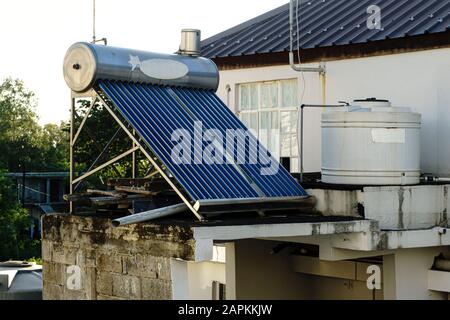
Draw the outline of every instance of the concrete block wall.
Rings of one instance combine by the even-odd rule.
[[[45,300],[169,300],[173,298],[172,290],[171,259],[180,259],[189,261],[194,259],[194,243],[191,229],[178,226],[162,226],[145,224],[117,228],[113,228],[109,220],[103,219],[79,217],[66,215],[51,215],[45,217],[43,221],[43,279],[44,283],[43,296]]]

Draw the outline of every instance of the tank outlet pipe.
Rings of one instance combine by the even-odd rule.
[[[295,2],[300,0],[291,0],[290,3],[290,43],[289,62],[291,67],[294,71],[301,72],[317,72],[322,75],[326,74],[326,69],[324,65],[322,65],[318,67],[303,67],[300,65],[296,65],[294,59],[294,51],[293,47],[294,37],[294,20]],[[297,30],[297,37],[299,37],[299,30]]]
[[[184,204],[179,204],[167,207],[157,209],[133,215],[111,221],[114,227],[124,226],[128,225],[141,223],[163,218],[188,211],[188,207]]]
[[[307,108],[341,108],[346,107],[348,106],[347,102],[339,105],[329,105],[321,104],[323,105],[317,104],[319,105],[311,104],[303,104],[299,107],[300,111],[300,122],[298,126],[298,135],[300,138],[300,155],[299,159],[300,177],[300,183],[302,183],[304,179],[304,124],[304,109]]]

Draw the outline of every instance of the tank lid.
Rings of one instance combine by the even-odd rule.
[[[356,102],[381,102],[388,103],[391,101],[387,100],[380,99],[374,98],[368,98],[364,99],[358,99],[353,101]]]
[[[374,98],[368,98],[366,99],[362,99],[354,100],[352,107],[361,108],[388,108],[392,107],[392,105],[389,100],[380,99]]]

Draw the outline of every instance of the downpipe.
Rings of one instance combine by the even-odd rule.
[[[326,71],[324,64],[318,67],[303,67],[300,65],[296,65],[295,62],[293,45],[294,37],[294,17],[295,5],[295,1],[299,1],[297,0],[291,0],[290,3],[290,20],[289,18],[290,24],[290,43],[289,62],[292,69],[297,72],[317,72],[322,75],[325,75]],[[299,32],[299,30],[296,31]]]

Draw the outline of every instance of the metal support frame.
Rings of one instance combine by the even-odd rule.
[[[102,160],[105,155],[107,151],[110,147],[113,142],[117,137],[121,131],[121,128],[119,128],[114,135],[103,149],[100,154],[96,159],[91,165],[87,171],[89,172],[90,171],[95,167],[100,160]],[[82,182],[80,181],[75,187],[74,191],[76,191]],[[118,173],[118,172],[116,169],[115,171]]]
[[[147,151],[141,144],[139,140],[133,134],[123,123],[106,102],[100,95],[98,98],[101,103],[114,119],[122,128],[129,137],[134,143],[137,147],[136,148],[140,150],[151,163],[154,167],[159,173],[166,181],[177,194],[186,205],[193,214],[201,221],[205,220],[203,216],[199,214],[197,210],[193,206],[191,202],[185,197],[182,191],[178,188],[161,167],[151,155]]]
[[[74,176],[74,171],[75,167],[73,142],[74,140],[74,132],[75,111],[76,113],[75,106],[75,98],[72,94],[71,99],[71,111],[70,132],[70,184],[69,189],[70,195],[72,195],[74,191],[74,186],[73,182]],[[70,201],[70,209],[69,209],[71,214],[75,213],[75,208],[72,201],[71,203]]]
[[[137,178],[138,173],[138,169],[137,156],[136,152],[133,152],[132,157],[132,178],[135,179]],[[137,146],[136,145],[133,140],[132,145],[133,148]],[[136,135],[136,133],[134,129],[133,131],[133,135]]]
[[[96,99],[94,99],[91,104],[78,129],[71,143],[71,146],[74,146],[85,125],[86,122],[94,107],[98,100]]]
[[[72,181],[73,184],[76,184],[81,181],[109,166],[124,158],[129,155],[138,150],[139,150],[139,147],[135,147],[131,149],[118,156],[111,160],[86,173],[80,177]]]
[[[71,117],[70,140],[70,193],[72,196],[75,190],[74,186],[80,183],[87,178],[92,175],[126,157],[132,154],[133,160],[133,171],[132,175],[135,179],[137,175],[136,151],[141,151],[150,162],[155,170],[151,175],[152,176],[158,173],[161,175],[181,199],[188,209],[201,221],[205,220],[203,216],[199,214],[190,201],[186,198],[182,192],[169,177],[164,170],[142,145],[136,137],[135,131],[130,131],[102,97],[93,91],[88,92],[85,96],[74,93],[72,93],[71,102]],[[129,150],[94,169],[91,167],[89,171],[77,178],[75,178],[75,165],[74,148],[79,136],[83,130],[86,122],[92,110],[99,101],[103,106],[119,125],[132,141],[132,148]],[[91,98],[93,102],[87,112],[79,128],[75,133],[76,98],[83,98],[81,97]],[[72,201],[70,204],[70,212],[75,214],[75,207]],[[99,159],[97,159],[94,164],[95,165]],[[100,158],[102,156],[103,152],[99,157]]]

